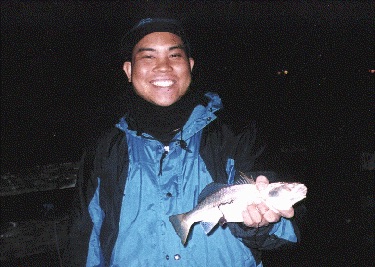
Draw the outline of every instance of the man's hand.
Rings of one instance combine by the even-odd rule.
[[[248,205],[246,210],[242,213],[244,224],[250,227],[259,227],[266,226],[270,223],[273,223],[279,221],[281,217],[290,218],[294,216],[294,211],[293,207],[287,210],[280,210],[276,211],[270,210],[264,202]],[[256,180],[256,185],[259,191],[268,186],[269,180],[264,176],[258,176]]]

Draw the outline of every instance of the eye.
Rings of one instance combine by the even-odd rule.
[[[154,57],[151,55],[145,55],[141,57],[147,59],[151,59]]]
[[[176,54],[172,54],[171,57],[174,58],[181,58],[182,56],[182,54],[178,53]]]

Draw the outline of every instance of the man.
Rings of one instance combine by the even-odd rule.
[[[124,51],[126,58],[123,69],[133,88],[130,105],[126,114],[115,127],[100,139],[95,149],[86,153],[77,184],[80,197],[79,211],[72,229],[73,244],[77,246],[74,252],[81,252],[81,259],[86,266],[254,266],[261,266],[260,251],[264,249],[275,248],[289,242],[297,242],[296,229],[292,221],[281,217],[291,218],[294,213],[293,207],[286,211],[273,212],[263,204],[249,206],[243,213],[244,223],[228,223],[226,227],[219,227],[207,236],[198,223],[190,229],[189,240],[186,245],[182,245],[169,220],[169,216],[189,211],[194,208],[203,189],[212,182],[224,184],[233,183],[240,171],[250,174],[259,151],[254,145],[255,136],[252,128],[238,135],[234,134],[227,125],[222,123],[218,114],[222,106],[220,98],[211,92],[203,95],[190,86],[194,61],[191,57],[189,43],[179,22],[171,19],[142,19],[125,37]],[[262,175],[256,182],[269,182]]]

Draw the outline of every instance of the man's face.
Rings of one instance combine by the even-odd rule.
[[[132,62],[125,62],[123,68],[130,82],[132,82],[136,93],[147,101],[160,106],[168,106],[174,103],[182,97],[187,91],[191,82],[191,73],[194,63],[193,58],[188,58],[183,47],[183,43],[180,37],[174,34],[167,32],[155,32],[147,35],[140,40],[133,49]]]

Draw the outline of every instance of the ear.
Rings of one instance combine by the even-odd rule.
[[[125,63],[124,61],[123,67],[124,73],[125,71],[127,78],[128,76],[128,81],[131,82],[131,62],[127,61]]]
[[[194,64],[194,59],[193,58],[189,58],[189,60],[191,71],[193,70]]]

